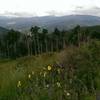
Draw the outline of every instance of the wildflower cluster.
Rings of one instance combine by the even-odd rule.
[[[21,81],[18,81],[17,86],[17,87],[21,87]]]
[[[66,83],[63,82],[62,77],[63,79],[62,75],[63,71],[62,73],[62,68],[55,67],[51,65],[46,66],[48,67],[44,67],[40,70],[36,72],[34,71],[33,71],[28,74],[26,79],[27,79],[25,83],[22,84],[22,83],[23,82],[19,81],[18,80],[17,87],[21,87],[23,84],[23,88],[20,89],[22,89],[20,94],[28,95],[28,97],[34,98],[36,97],[41,98],[41,96],[47,97],[48,100],[50,100],[50,98],[57,100],[59,100],[56,98],[58,98],[62,95],[65,95],[64,99],[66,97],[67,99],[70,95],[70,93],[68,92],[65,93],[64,89],[67,89]],[[61,91],[63,91],[62,94],[58,94],[60,95],[57,94]],[[34,95],[33,96],[33,97],[30,96]],[[39,97],[38,95],[39,92]],[[58,96],[55,96],[56,95]]]

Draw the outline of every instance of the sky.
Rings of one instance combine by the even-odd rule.
[[[100,0],[0,0],[0,15],[15,16],[23,17],[24,16],[28,17],[33,16],[47,16],[49,15],[60,16],[74,14],[78,14],[91,15],[100,16]]]

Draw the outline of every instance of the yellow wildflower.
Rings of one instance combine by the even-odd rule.
[[[28,76],[29,80],[31,77],[30,73]]]
[[[68,97],[69,95],[70,97],[70,93],[65,90],[64,91]]]
[[[47,89],[49,86],[49,84],[47,84],[46,87]]]
[[[61,86],[60,82],[57,82],[57,86],[60,87],[61,87]]]
[[[52,68],[51,66],[48,66],[48,67],[49,72]]]
[[[70,94],[71,93],[67,92],[67,96],[70,96]]]
[[[47,72],[44,72],[44,77],[46,77]]]
[[[21,81],[18,81],[17,87],[21,87]]]

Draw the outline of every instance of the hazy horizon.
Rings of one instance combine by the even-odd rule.
[[[56,16],[71,15],[73,14],[88,15],[100,16],[100,0],[93,0],[95,1],[87,0],[69,0],[71,1],[67,0],[40,0],[42,1],[38,0],[2,0],[0,4],[0,15],[3,16],[10,16],[21,17],[25,17],[42,16],[50,16],[48,15]]]

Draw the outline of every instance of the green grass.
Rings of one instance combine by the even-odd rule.
[[[18,80],[23,80],[21,81],[25,82],[26,77],[24,76],[29,75],[27,74],[33,71],[35,71],[35,72],[39,70],[40,68],[45,67],[50,64],[51,65],[55,62],[57,58],[57,54],[56,53],[54,54],[45,54],[35,57],[34,56],[28,57],[24,57],[14,60],[0,60],[0,97],[6,98],[7,96],[7,100],[9,100],[13,98],[16,94],[16,87]]]
[[[17,60],[12,60],[8,59],[0,60],[0,100],[15,100],[15,97],[17,93],[16,91],[17,89],[17,84],[20,79],[22,83],[22,84],[26,82],[27,78],[29,73],[33,71],[37,73],[42,69],[40,68],[47,67],[49,65],[51,65],[58,61],[60,56],[62,56],[60,55],[64,53],[50,53],[48,54],[44,54],[37,56],[24,57],[16,59]],[[88,95],[82,100],[95,100],[95,96],[93,95]],[[23,99],[20,100],[30,100],[28,96],[27,98],[26,94]],[[98,87],[100,87],[100,79],[98,78],[97,77],[98,83]],[[41,100],[48,100],[47,97],[41,97]],[[45,91],[42,93],[46,94]],[[61,57],[60,59],[62,59]],[[36,100],[38,100],[37,98]]]

